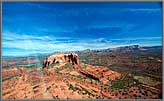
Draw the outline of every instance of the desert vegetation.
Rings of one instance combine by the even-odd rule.
[[[13,58],[6,57],[3,59],[2,84],[2,95],[3,99],[97,99],[101,98],[116,99],[118,98],[123,99],[131,99],[135,98],[146,99],[152,98],[156,99],[162,97],[162,67],[161,48],[156,49],[152,48],[149,48],[145,51],[140,51],[140,47],[134,50],[131,47],[129,51],[127,47],[125,47],[120,52],[120,48],[113,50],[93,50],[81,51],[77,52],[76,60],[72,58],[64,58],[64,53],[57,54],[52,56],[40,56],[40,58],[35,60],[31,55],[30,58],[24,57],[17,57]],[[46,62],[53,62],[46,66]],[[79,61],[76,65],[75,61]],[[154,52],[157,54],[152,54]]]

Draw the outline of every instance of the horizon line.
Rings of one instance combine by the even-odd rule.
[[[114,47],[105,48],[101,49],[102,48],[98,49],[91,49],[87,48],[82,50],[68,51],[57,51],[51,52],[45,53],[47,52],[43,53],[40,52],[36,53],[32,53],[24,55],[2,55],[2,57],[20,57],[29,56],[35,54],[50,54],[60,52],[64,53],[65,52],[73,52],[78,51],[91,50],[98,50],[109,49],[113,49],[122,47],[131,46],[136,46],[136,45],[140,47],[152,47],[159,46],[163,47],[163,45],[141,45],[135,44],[133,45],[122,45]]]

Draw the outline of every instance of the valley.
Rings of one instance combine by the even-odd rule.
[[[5,99],[107,99],[157,99],[162,98],[162,47],[141,47],[137,45],[132,46],[120,47],[112,49],[96,50],[90,50],[78,51],[71,53],[56,53],[37,56],[23,57],[6,58],[2,60],[2,66],[3,64],[2,73],[2,98]]]

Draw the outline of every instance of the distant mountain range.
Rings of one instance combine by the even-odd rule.
[[[135,57],[143,56],[150,57],[148,56],[159,58],[157,59],[162,59],[162,46],[144,46],[144,47],[137,45],[133,45],[131,46],[127,46],[114,48],[102,49],[96,50],[92,50],[88,49],[80,51],[68,51],[63,53],[69,53],[74,52],[78,54],[80,59],[85,60],[91,61],[94,58],[89,58],[89,56],[91,57],[96,56],[97,60],[99,58],[102,60],[107,58],[111,56],[115,57],[116,56],[124,56],[122,57],[137,56]],[[53,54],[57,53],[59,52],[54,52],[52,53],[47,53],[43,54],[39,53],[27,55],[28,56],[3,56],[2,58],[2,62],[3,66],[15,65],[15,64],[19,65],[20,63],[22,65],[26,64],[30,64],[35,63],[42,64],[42,61],[46,59],[49,56]],[[100,64],[102,64],[101,62]]]
[[[130,52],[136,52],[150,50],[160,50],[158,49],[162,50],[162,46],[142,46],[136,45],[132,45],[130,46],[126,46],[114,48],[103,49],[97,50],[92,50],[88,49],[81,51],[77,51],[75,52],[80,53],[83,52],[81,53],[95,52],[119,52],[123,53]]]
[[[80,51],[68,51],[63,53],[67,53],[73,52],[78,53],[82,53],[97,52],[111,52],[118,53],[116,52],[121,53],[134,52],[135,53],[136,52],[150,50],[154,50],[152,51],[158,50],[162,50],[162,46],[142,46],[136,45],[132,45],[130,46],[126,46],[114,48],[103,49],[95,50],[88,49]],[[33,57],[44,56],[48,56],[56,53],[58,52],[54,52],[52,53],[38,53],[30,54],[26,56],[21,56],[24,57]],[[3,56],[3,59],[10,58],[8,57],[13,57],[14,58],[18,56]],[[19,55],[18,57],[20,57]]]

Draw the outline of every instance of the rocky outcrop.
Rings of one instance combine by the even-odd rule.
[[[87,68],[80,70],[80,72],[81,74],[86,76],[87,77],[91,78],[95,80],[97,80],[103,83],[104,84],[109,84],[109,82],[116,79],[121,77],[121,74],[115,71],[113,71],[107,68],[108,67],[98,66],[94,66],[86,64],[85,63],[86,67]]]
[[[47,59],[43,61],[43,68],[45,68],[54,63],[59,63],[57,64],[62,63],[69,62],[73,64],[71,65],[78,65],[79,63],[78,55],[76,53],[72,53],[68,54],[58,53],[59,54],[55,54],[48,57]]]

